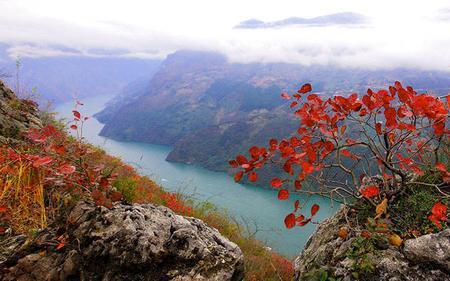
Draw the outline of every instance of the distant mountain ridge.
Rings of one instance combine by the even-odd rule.
[[[244,21],[235,26],[235,28],[242,29],[274,28],[279,28],[283,27],[299,25],[316,26],[339,25],[360,25],[368,23],[368,18],[363,15],[355,13],[349,12],[344,12],[342,13],[338,13],[310,18],[292,17],[281,20],[269,22],[265,22],[257,19],[252,19]]]
[[[26,57],[20,58],[21,67],[19,72],[21,92],[30,92],[34,87],[38,94],[37,99],[42,102],[48,100],[58,103],[72,100],[75,98],[81,99],[87,97],[106,95],[115,95],[125,86],[141,77],[149,78],[157,69],[160,63],[160,60],[149,60],[132,58],[108,57],[91,57],[79,55],[80,56],[68,56],[40,57],[36,58]],[[15,90],[15,84],[16,62],[14,58],[9,58],[6,52],[8,45],[0,45],[0,70],[9,74],[9,78],[4,80]]]
[[[437,94],[446,92],[450,87],[450,77],[448,73],[419,71],[404,69],[370,71],[359,69],[343,69],[330,66],[307,66],[277,63],[271,64],[244,64],[230,63],[220,54],[196,51],[180,51],[169,56],[148,82],[133,90],[132,99],[117,100],[96,116],[105,124],[101,135],[115,139],[169,145],[174,147],[167,159],[173,161],[197,164],[212,170],[222,171],[227,170],[227,160],[234,155],[246,151],[252,144],[265,145],[271,136],[287,137],[295,131],[295,120],[289,112],[286,102],[280,98],[280,92],[295,90],[303,83],[311,82],[315,93],[326,95],[341,93],[364,92],[369,88],[377,89],[396,80],[400,80],[419,89],[436,90]]]

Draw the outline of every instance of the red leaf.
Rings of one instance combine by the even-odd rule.
[[[446,166],[442,163],[438,163],[440,162],[436,163],[435,168],[436,166],[436,169],[442,172],[446,172],[447,171]]]
[[[313,206],[312,204],[311,211],[311,216],[315,216],[318,211],[319,211],[320,207],[319,205],[315,204]]]
[[[65,164],[61,166],[60,167],[59,169],[60,173],[64,174],[69,175],[75,172],[76,170],[76,168],[74,166],[66,164]]]
[[[398,96],[400,101],[404,103],[408,102],[410,100],[411,96],[411,94],[409,92],[402,88],[401,87],[398,91]]]
[[[62,155],[65,154],[65,147],[62,145],[51,145],[51,150],[57,153],[58,154]]]
[[[435,203],[431,210],[431,215],[427,218],[431,221],[440,229],[442,229],[441,221],[446,221],[447,219],[447,206],[441,203],[442,202],[439,202]]]
[[[417,165],[414,165],[410,166],[410,169],[416,174],[420,176],[423,176],[425,174],[424,171],[422,171]]]
[[[324,144],[324,145],[326,152],[330,152],[334,150],[335,146],[331,141],[326,141]]]
[[[249,173],[248,176],[249,181],[254,182],[256,182],[258,178],[258,177],[256,172],[253,171]]]
[[[307,93],[312,91],[312,87],[311,84],[307,83],[303,85],[302,86],[298,91],[298,93],[303,94]]]
[[[99,182],[99,186],[104,190],[106,190],[107,189],[109,185],[109,181],[107,177],[102,177]]]
[[[287,189],[283,189],[279,191],[278,194],[278,199],[281,200],[287,200],[289,197],[289,191]]]
[[[304,221],[305,218],[304,215],[300,215],[296,218],[296,222],[300,222]]]
[[[271,186],[275,188],[280,188],[283,184],[283,183],[279,178],[275,178],[271,180]]]
[[[78,125],[74,125],[74,124],[69,127],[73,130],[77,130],[78,127],[76,126]]]
[[[382,124],[378,122],[377,122],[375,126],[376,131],[378,135],[381,135],[382,133]]]
[[[346,157],[350,157],[351,155],[350,151],[345,149],[340,151],[342,155]]]
[[[302,221],[297,224],[302,227],[303,226],[304,226],[310,222],[311,222],[311,218],[307,218],[309,219]]]
[[[277,148],[278,144],[278,141],[276,139],[272,139],[269,141],[270,149],[271,149],[273,150]]]
[[[301,181],[297,180],[294,182],[294,184],[296,189],[298,190],[302,188],[302,186]]]
[[[436,203],[435,203],[431,210],[431,213],[436,216],[439,220],[446,220],[447,218],[446,214],[447,212],[447,206],[441,203],[442,202],[438,202]]]
[[[234,177],[234,181],[237,182],[239,182],[242,178],[244,173],[245,172],[241,171],[237,173],[236,173]]]
[[[63,248],[64,246],[65,248],[65,244],[66,243],[62,242],[58,244],[56,248],[56,250],[59,250]]]
[[[304,172],[308,174],[314,172],[314,167],[311,163],[307,162],[303,162],[301,165]]]
[[[250,148],[249,151],[250,154],[252,158],[257,159],[259,158],[260,154],[260,149],[258,147],[254,146]]]
[[[368,95],[364,95],[362,99],[363,104],[371,111],[377,107],[372,97]],[[362,114],[362,110],[360,113],[360,115],[363,116]]]
[[[246,157],[242,155],[237,155],[236,160],[239,165],[248,164],[248,161]]]
[[[283,170],[287,173],[292,175],[294,172],[292,168],[292,164],[288,161],[283,165]]]
[[[386,109],[385,109],[384,113],[386,121],[386,127],[391,128],[395,127],[397,125],[397,121],[396,119],[397,113],[395,109],[393,108],[388,108]]]
[[[74,110],[72,111],[75,118],[80,119],[81,117],[81,115],[78,111]]]
[[[231,160],[230,159],[229,164],[232,168],[237,168],[239,165],[237,161],[235,160]]]
[[[288,214],[285,218],[284,221],[286,228],[290,229],[294,227],[295,227],[296,222],[296,218],[294,213],[292,213]]]
[[[378,187],[374,185],[370,185],[372,186],[368,186],[360,190],[361,194],[365,197],[367,198],[371,198],[378,195],[380,191]]]
[[[297,106],[298,102],[297,101],[293,101],[290,105],[290,108],[295,108],[293,107]]]
[[[120,201],[122,198],[122,193],[120,192],[115,191],[110,194],[110,199],[114,202]]]
[[[0,205],[0,213],[3,213],[7,211],[7,207],[4,205]]]
[[[40,157],[33,162],[33,167],[38,168],[42,166],[46,165],[52,162],[54,160],[51,157],[47,156],[43,157]]]
[[[442,226],[440,220],[434,215],[432,214],[428,216],[428,219],[434,223],[439,229],[442,229]]]

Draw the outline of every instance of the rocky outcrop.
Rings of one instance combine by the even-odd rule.
[[[15,94],[0,81],[0,144],[4,144],[13,141],[17,141],[21,134],[31,127],[43,127],[38,116],[38,111],[37,106],[33,101],[22,100],[18,99]]]
[[[111,209],[96,206],[92,203],[81,201],[72,210],[68,216],[66,229],[50,228],[39,235],[33,242],[11,256],[2,264],[3,276],[2,280],[153,280],[174,280],[178,281],[201,280],[242,280],[244,272],[243,254],[237,245],[227,240],[215,229],[210,228],[198,219],[177,215],[167,208],[153,205],[130,205],[117,204]],[[59,250],[55,249],[54,237],[63,232],[70,233],[64,240],[65,246]],[[48,245],[52,245],[53,240],[53,248],[51,251]]]
[[[439,281],[450,280],[450,230],[448,229],[436,234],[425,235],[415,239],[406,240],[402,248],[391,246],[383,240],[376,241],[372,244],[361,244],[361,239],[356,235],[350,235],[344,239],[337,236],[339,229],[346,224],[345,215],[348,209],[342,208],[336,215],[324,221],[310,238],[305,247],[295,261],[295,280],[330,280],[328,279],[317,279],[321,276],[328,276],[345,281],[355,280],[380,281]],[[370,247],[369,251],[364,251],[363,247]],[[359,252],[360,258],[356,257]]]
[[[436,234],[431,234],[422,236],[416,239],[410,239],[405,242],[404,251],[405,256],[411,261],[418,263],[428,263],[437,267],[441,268],[447,272],[450,272],[450,229],[448,229]]]

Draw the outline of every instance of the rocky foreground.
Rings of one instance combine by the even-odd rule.
[[[80,201],[71,211],[65,224],[66,229],[51,226],[30,243],[13,243],[9,245],[10,253],[0,266],[3,274],[1,280],[147,280],[175,280],[179,281],[200,280],[242,280],[244,273],[244,261],[242,252],[237,245],[227,240],[216,230],[205,225],[201,220],[177,215],[168,208],[149,204],[132,206],[117,204],[111,209],[96,206],[92,203]],[[70,235],[61,239],[63,247],[56,251],[45,251],[54,237],[64,232]]]
[[[309,240],[304,249],[295,261],[295,280],[340,280],[345,281],[356,280],[379,281],[439,281],[450,280],[450,228],[436,234],[429,234],[413,239],[407,239],[402,247],[395,247],[386,242],[378,241],[370,250],[364,249],[358,243],[356,235],[343,238],[338,237],[338,231],[341,227],[346,225],[345,215],[346,209],[341,209],[336,215],[324,221]],[[334,279],[315,279],[321,276]],[[365,257],[361,259],[362,254],[357,253],[364,253]]]

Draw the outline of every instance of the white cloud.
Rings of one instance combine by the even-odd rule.
[[[341,1],[329,0],[307,1],[301,0],[271,1],[253,0],[247,1],[229,0],[225,1],[197,0],[186,1],[180,0],[151,1],[129,0],[40,0],[0,0],[2,15],[0,19],[0,42],[12,44],[11,54],[19,54],[32,56],[51,55],[73,55],[73,52],[52,47],[57,45],[75,49],[86,55],[98,55],[119,50],[129,50],[125,56],[146,57],[162,57],[171,52],[184,48],[216,50],[225,53],[232,61],[243,62],[290,62],[308,64],[336,64],[348,67],[385,68],[400,67],[414,67],[450,71],[450,21],[442,19],[450,7],[445,1],[438,0],[430,1],[390,1],[386,0],[372,1],[351,0]],[[371,19],[370,27],[342,27],[336,26],[314,27],[293,27],[278,29],[250,30],[237,30],[232,27],[244,20],[255,18],[265,21],[272,21],[292,17],[313,17],[340,12],[353,12],[365,15]],[[101,52],[91,52],[103,49],[107,51]]]

